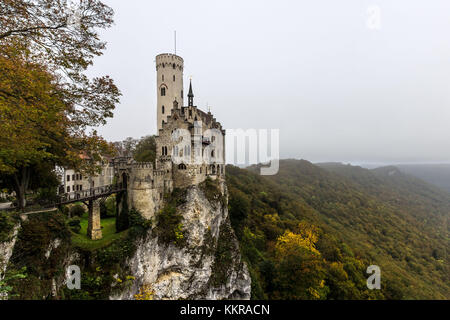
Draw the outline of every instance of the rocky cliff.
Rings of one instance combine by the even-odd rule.
[[[210,185],[191,186],[181,196],[181,203],[176,208],[176,213],[180,215],[180,230],[178,236],[178,241],[167,241],[159,228],[166,227],[157,224],[147,232],[145,236],[138,241],[137,248],[133,256],[128,259],[127,263],[135,280],[132,286],[121,293],[111,296],[112,299],[132,299],[143,287],[150,288],[154,299],[250,299],[251,280],[246,265],[241,260],[238,243],[230,224],[227,205],[227,191],[225,183],[208,182]],[[218,190],[213,189],[218,186]]]

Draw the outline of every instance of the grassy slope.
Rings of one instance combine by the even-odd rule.
[[[93,241],[89,239],[87,235],[88,217],[87,213],[82,216],[80,221],[81,229],[79,234],[72,232],[72,244],[76,247],[88,250],[94,250],[105,247],[109,245],[116,240],[124,238],[127,234],[127,230],[123,231],[119,233],[116,233],[115,221],[115,217],[101,218],[102,234],[102,239]]]

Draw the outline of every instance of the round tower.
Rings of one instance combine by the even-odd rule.
[[[183,58],[174,54],[164,53],[156,56],[157,84],[157,127],[158,131],[157,133],[159,136],[159,131],[162,127],[162,123],[167,121],[167,116],[171,114],[174,100],[177,100],[179,107],[183,106],[183,73],[184,63]]]

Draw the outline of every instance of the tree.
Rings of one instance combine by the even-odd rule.
[[[154,162],[156,158],[156,144],[155,137],[153,136],[146,136],[141,138],[139,142],[136,145],[133,152],[133,156],[136,161],[141,162]]]
[[[275,250],[276,264],[275,268],[278,274],[276,278],[274,286],[275,297],[281,299],[325,299],[328,292],[328,288],[325,284],[325,277],[324,262],[315,246],[318,239],[317,232],[314,227],[301,223],[298,227],[298,234],[287,230],[283,235],[279,237],[276,243]]]
[[[78,1],[77,5],[70,7],[67,1],[35,0],[5,0],[0,3],[0,127],[2,134],[0,141],[0,175],[11,178],[3,181],[14,181],[14,188],[18,196],[20,209],[25,206],[25,193],[29,186],[34,167],[45,161],[61,165],[69,165],[87,173],[99,171],[95,164],[101,159],[101,153],[110,153],[114,150],[94,130],[86,134],[87,128],[105,124],[119,100],[120,92],[108,76],[89,79],[84,73],[95,57],[101,55],[106,43],[100,41],[97,32],[98,28],[108,28],[112,23],[113,10],[97,0]],[[93,161],[83,162],[80,158],[81,151]]]

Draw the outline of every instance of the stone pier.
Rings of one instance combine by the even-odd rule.
[[[89,203],[89,214],[88,223],[87,234],[89,238],[93,240],[97,240],[102,238],[101,224],[100,211],[100,202],[97,200],[90,200]]]

